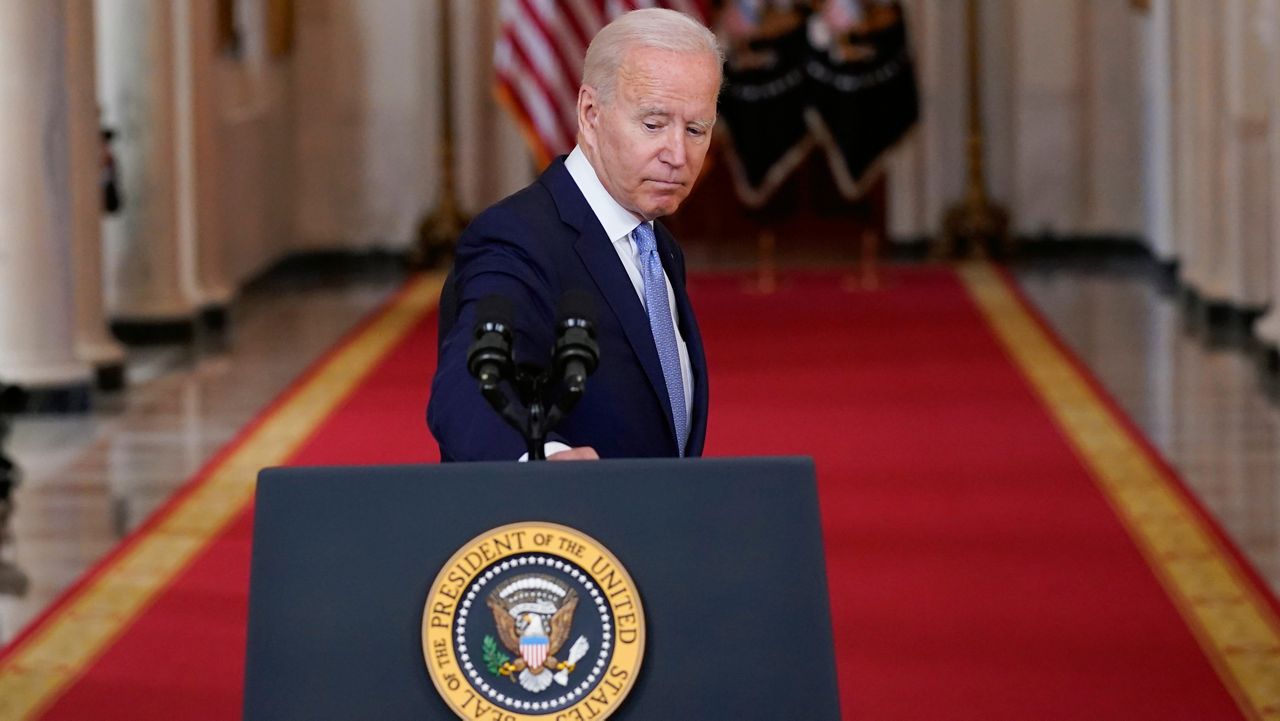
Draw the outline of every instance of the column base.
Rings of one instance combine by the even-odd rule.
[[[120,362],[102,363],[95,366],[95,386],[99,391],[112,392],[123,390],[126,385],[125,363]]]
[[[1247,347],[1255,341],[1252,330],[1254,324],[1263,313],[1261,309],[1246,308],[1232,303],[1220,302],[1211,302],[1206,304],[1207,324],[1210,330],[1211,340],[1238,347]]]
[[[125,384],[125,370],[127,362],[126,354],[123,346],[114,340],[106,338],[106,329],[104,326],[101,339],[77,343],[76,353],[79,358],[94,369],[94,384],[97,390],[110,392],[122,389]]]
[[[230,327],[230,309],[227,303],[205,305],[200,312],[200,324],[203,330],[216,334],[224,334]]]
[[[1189,287],[1183,286],[1181,299],[1185,328],[1211,347],[1250,348],[1258,343],[1252,331],[1254,324],[1264,313],[1264,309],[1244,307],[1228,301],[1208,299]]]
[[[1203,311],[1203,300],[1197,291],[1191,286],[1181,282],[1176,291],[1176,299],[1184,331],[1193,336],[1198,337],[1202,336],[1204,322],[1206,317]]]
[[[1261,388],[1271,401],[1280,401],[1280,348],[1268,341],[1259,341],[1258,346],[1254,351],[1253,356],[1255,361]]]
[[[28,590],[30,583],[29,577],[18,567],[10,562],[0,559],[0,595],[21,598],[25,596]]]
[[[196,319],[189,317],[165,319],[131,319],[115,320],[110,323],[110,330],[116,338],[127,345],[151,345],[184,344],[192,342],[196,336]]]
[[[70,384],[45,386],[20,386],[12,385],[5,389],[4,409],[9,413],[40,414],[60,414],[83,413],[89,411],[92,405],[92,384],[87,381]]]
[[[1273,377],[1280,376],[1280,352],[1275,345],[1268,343],[1263,343],[1255,356],[1262,371],[1269,376]]]
[[[1180,264],[1178,260],[1166,260],[1156,259],[1154,272],[1156,285],[1160,293],[1168,298],[1176,295],[1180,286],[1179,273]]]

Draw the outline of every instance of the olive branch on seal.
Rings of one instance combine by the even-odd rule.
[[[500,675],[499,671],[502,666],[510,661],[510,657],[501,651],[500,651],[497,643],[493,636],[489,635],[485,635],[482,644],[482,653],[483,661],[487,669],[494,675]]]

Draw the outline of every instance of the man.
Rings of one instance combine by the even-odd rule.
[[[721,55],[711,32],[687,16],[670,10],[646,9],[628,13],[601,30],[588,48],[578,100],[578,145],[569,156],[557,159],[533,184],[478,215],[459,240],[453,276],[455,296],[442,299],[442,309],[456,302],[457,318],[444,336],[427,416],[444,460],[515,460],[525,451],[523,440],[485,402],[465,367],[479,300],[495,293],[510,300],[516,309],[515,361],[546,365],[554,340],[557,302],[567,290],[585,291],[594,297],[600,361],[583,398],[548,440],[548,459],[700,455],[705,441],[708,391],[702,342],[685,289],[684,257],[671,235],[654,219],[674,212],[691,190],[709,147],[721,79]]]

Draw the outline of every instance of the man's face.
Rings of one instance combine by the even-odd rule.
[[[585,85],[580,91],[578,109],[584,150],[608,193],[624,207],[648,220],[673,213],[691,190],[704,161],[716,115],[719,72],[714,55],[707,53],[687,54],[652,48],[635,48],[628,51],[619,70],[614,98],[604,104],[595,89]]]

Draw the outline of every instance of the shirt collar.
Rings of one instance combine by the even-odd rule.
[[[619,204],[607,191],[580,146],[576,146],[565,160],[565,166],[605,231],[610,241],[616,242],[627,237],[643,220]]]

